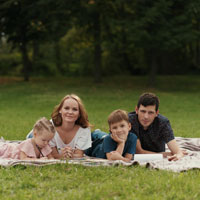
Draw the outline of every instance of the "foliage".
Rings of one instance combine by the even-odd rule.
[[[182,0],[140,0],[132,1],[116,0],[112,1],[98,0],[62,1],[43,0],[29,1],[19,0],[15,1],[11,0],[2,0],[0,3],[0,22],[1,34],[5,35],[9,42],[21,49],[24,68],[24,76],[29,77],[31,73],[34,75],[39,73],[48,74],[63,74],[67,75],[76,74],[93,76],[96,80],[100,81],[104,75],[117,74],[125,73],[134,75],[149,74],[152,80],[155,80],[156,74],[175,74],[196,73],[200,73],[200,25],[199,21],[200,6],[200,2],[190,0],[186,2]]]
[[[17,52],[11,54],[1,53],[0,56],[0,61],[1,59],[0,66],[0,74],[3,75],[12,75],[17,76],[15,75],[20,75],[21,65],[20,66],[21,62],[20,63],[21,58],[20,54]]]

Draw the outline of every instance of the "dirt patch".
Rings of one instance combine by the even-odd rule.
[[[23,81],[23,78],[19,77],[0,77],[0,84],[6,84],[16,82]]]

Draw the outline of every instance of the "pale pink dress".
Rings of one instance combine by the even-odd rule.
[[[10,143],[0,144],[0,158],[6,158],[19,159],[20,157],[20,153],[21,151],[25,153],[28,157],[32,158],[36,158],[36,155],[34,150],[34,146],[32,144],[31,139],[27,139],[19,144],[14,143]],[[45,147],[41,149],[43,156],[45,156],[49,155],[52,151],[51,147],[48,145],[45,146]],[[42,155],[39,156],[42,157]]]

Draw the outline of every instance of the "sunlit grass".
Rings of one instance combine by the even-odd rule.
[[[32,79],[28,84],[18,79],[13,79],[7,78],[0,82],[0,135],[7,139],[14,140],[25,139],[25,137],[37,119],[43,116],[49,118],[54,106],[59,103],[62,97],[70,93],[75,93],[81,97],[85,105],[89,115],[90,122],[96,127],[108,132],[107,119],[108,114],[115,109],[120,108],[129,111],[133,110],[141,93],[146,91],[155,92],[160,98],[160,112],[169,118],[176,136],[193,137],[200,137],[200,125],[199,121],[200,117],[200,80],[198,76],[188,77],[184,76],[162,77],[158,77],[156,88],[149,88],[146,77],[124,77],[105,78],[103,83],[99,84],[95,84],[92,78],[80,78],[74,77],[68,78],[46,79]],[[187,172],[179,173],[151,170],[139,166],[129,167],[87,167],[65,164],[40,167],[27,167],[19,166],[0,169],[0,199],[153,199],[183,199],[188,200],[198,199],[200,195],[199,188],[199,183],[200,175],[199,170],[194,170]]]

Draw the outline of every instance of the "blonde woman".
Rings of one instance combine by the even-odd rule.
[[[55,127],[56,132],[54,137],[49,143],[52,148],[52,153],[53,157],[58,159],[67,158],[79,158],[83,156],[85,149],[91,148],[91,137],[90,124],[88,120],[88,116],[83,104],[81,100],[78,96],[74,94],[70,94],[65,96],[61,101],[54,109],[51,115],[52,119],[52,122]],[[31,137],[32,133],[30,132],[27,137]]]

